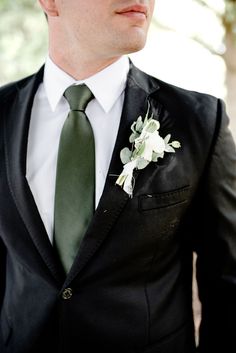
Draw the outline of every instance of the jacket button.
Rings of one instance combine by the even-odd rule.
[[[73,292],[71,288],[67,288],[63,290],[62,294],[62,298],[65,300],[67,300],[71,298],[73,294]]]

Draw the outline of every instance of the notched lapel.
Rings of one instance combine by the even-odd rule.
[[[34,96],[39,84],[42,80],[43,69],[39,73],[31,78],[24,87],[18,88],[16,85],[16,92],[12,98],[13,104],[4,115],[4,140],[6,155],[6,165],[8,182],[11,193],[18,211],[39,253],[55,278],[60,282],[62,278],[62,271],[61,266],[51,245],[43,223],[42,221],[26,178],[26,161],[28,134],[31,112]]]
[[[121,187],[115,184],[117,178],[123,168],[120,158],[120,152],[124,147],[129,146],[129,137],[131,133],[130,128],[132,124],[140,115],[144,117],[147,111],[149,96],[158,89],[157,83],[145,74],[136,68],[131,64],[130,72],[128,77],[124,104],[118,134],[111,161],[103,193],[100,201],[92,221],[84,237],[78,253],[64,286],[65,288],[74,279],[85,266],[96,252],[109,234],[110,230],[124,208],[130,197],[125,193]],[[151,108],[156,116],[160,115],[162,108],[160,104],[155,103],[155,107],[151,103]]]

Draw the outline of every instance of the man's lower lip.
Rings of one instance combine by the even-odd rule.
[[[124,16],[131,18],[137,19],[146,20],[146,15],[143,13],[142,12],[129,11],[127,12],[123,12],[118,14]]]

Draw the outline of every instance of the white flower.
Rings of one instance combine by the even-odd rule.
[[[144,148],[142,153],[140,157],[141,157],[150,162],[152,161],[153,156],[153,152],[157,153],[158,154],[162,154],[165,150],[165,144],[164,140],[160,136],[158,131],[154,131],[153,133],[145,132],[142,137],[141,133],[140,137],[135,140],[135,148],[137,148],[140,144],[144,143]]]
[[[163,140],[159,133],[160,123],[152,118],[152,116],[148,119],[149,110],[149,106],[143,123],[141,115],[131,126],[132,133],[129,140],[132,144],[131,150],[126,147],[122,150],[120,156],[124,166],[122,172],[116,181],[116,184],[120,185],[128,195],[132,197],[135,181],[133,175],[134,169],[143,169],[151,162],[157,162],[158,158],[163,158],[165,152],[170,153],[174,153],[176,149],[182,147],[178,141],[169,142],[172,135],[168,134]]]

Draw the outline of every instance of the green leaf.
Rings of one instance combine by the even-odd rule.
[[[144,169],[150,162],[148,161],[143,158],[139,158],[137,162],[137,169]]]
[[[140,115],[138,119],[137,118],[136,131],[140,133],[141,133],[143,128],[143,125],[142,118]]]
[[[140,135],[136,132],[135,132],[131,134],[129,140],[130,143],[134,143],[135,139],[139,137]]]
[[[152,162],[157,162],[158,158],[158,154],[155,152],[153,152],[152,157]]]
[[[179,141],[173,141],[170,145],[175,148],[177,149],[181,147],[181,145]]]
[[[125,147],[125,148],[121,150],[120,155],[121,160],[123,164],[125,164],[129,162],[130,162],[132,153],[129,149],[130,148]]]
[[[170,142],[171,134],[170,134],[166,135],[166,137],[164,139],[165,143],[168,144],[169,140]]]
[[[166,146],[165,151],[169,153],[175,153],[175,149],[170,145],[172,144],[170,144]]]

